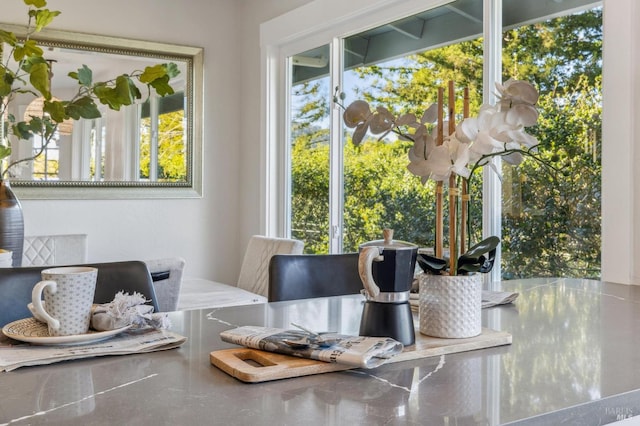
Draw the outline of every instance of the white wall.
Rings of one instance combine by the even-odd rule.
[[[640,159],[640,151],[636,147],[640,141],[640,126],[639,122],[640,106],[640,31],[637,24],[640,19],[640,8],[636,0],[604,0],[604,30],[603,101],[602,216],[602,280],[630,284],[640,285],[640,262],[636,261],[640,253],[640,185],[636,185],[640,177],[640,171],[637,166]]]
[[[107,2],[96,0],[49,0],[48,8],[62,11],[50,28],[203,47],[205,73],[203,170],[204,186],[202,199],[137,200],[22,200],[26,235],[85,233],[89,235],[89,261],[106,261],[181,256],[187,260],[186,275],[203,277],[229,283],[235,282],[248,236],[259,231],[259,212],[252,208],[252,200],[258,198],[253,192],[259,164],[254,152],[259,152],[259,107],[253,92],[259,92],[259,51],[258,28],[260,22],[305,2],[301,0],[111,0]],[[27,12],[21,0],[4,0],[1,22],[24,24]]]
[[[240,168],[238,178],[242,189],[240,211],[242,226],[239,236],[241,241],[246,243],[251,235],[265,233],[264,225],[261,221],[260,189],[263,184],[261,162],[266,160],[261,156],[261,144],[264,140],[261,134],[261,69],[260,24],[309,2],[313,0],[242,0],[240,4],[241,28],[240,49],[243,53],[241,61],[242,101],[239,114],[243,117],[243,123],[249,124],[240,128],[242,143],[240,147]]]

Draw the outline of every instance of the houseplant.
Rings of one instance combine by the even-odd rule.
[[[19,266],[22,252],[23,226],[21,208],[4,179],[17,164],[33,160],[42,154],[54,139],[60,125],[67,120],[92,119],[101,117],[98,104],[117,111],[143,98],[143,90],[147,89],[147,98],[153,89],[160,97],[175,93],[169,81],[180,73],[175,63],[163,63],[121,75],[105,81],[93,81],[92,69],[81,63],[77,70],[67,75],[77,82],[77,91],[69,99],[61,100],[54,98],[51,92],[51,63],[47,60],[44,49],[36,42],[37,34],[52,23],[61,12],[48,9],[46,0],[22,0],[28,9],[28,20],[23,36],[0,29],[0,135],[0,197],[8,197],[11,208],[5,209],[5,217],[0,210],[0,248],[14,250],[14,266]],[[17,96],[26,95],[44,98],[41,112],[21,119],[9,111]],[[28,140],[35,136],[41,137],[43,142],[39,150],[31,157],[9,161],[11,154],[11,144],[21,140]]]
[[[503,84],[497,84],[498,100],[497,105],[482,105],[477,117],[469,117],[468,90],[464,92],[463,120],[456,126],[455,93],[453,82],[448,84],[448,118],[444,117],[444,89],[439,90],[437,104],[431,105],[419,120],[414,114],[406,113],[396,117],[382,106],[373,111],[365,101],[357,100],[346,108],[343,115],[346,126],[355,129],[352,138],[353,143],[359,144],[368,132],[384,137],[392,132],[414,144],[408,151],[409,161],[408,170],[426,183],[431,180],[436,184],[436,213],[434,255],[419,253],[418,262],[424,272],[418,276],[420,291],[420,332],[427,335],[445,338],[467,338],[481,334],[481,300],[482,282],[479,274],[492,270],[499,239],[493,235],[466,250],[468,221],[469,183],[474,171],[487,165],[495,168],[491,161],[493,157],[500,157],[510,164],[517,165],[527,156],[537,159],[535,152],[538,140],[526,132],[526,128],[536,124],[539,115],[535,106],[538,99],[538,91],[528,82],[510,79]],[[449,251],[445,254],[443,233],[445,217],[443,209],[444,199],[448,198]]]

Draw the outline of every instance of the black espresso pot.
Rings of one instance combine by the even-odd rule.
[[[393,240],[393,230],[385,229],[383,233],[384,239],[363,243],[359,248],[359,274],[363,283],[366,300],[363,310],[359,333],[362,336],[391,337],[406,346],[415,344],[415,334],[412,314],[409,302],[409,298],[413,280],[418,246],[411,243]]]

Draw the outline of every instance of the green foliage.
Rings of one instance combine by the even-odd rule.
[[[345,198],[343,251],[357,251],[359,244],[371,240],[382,238],[382,228],[392,228],[397,239],[425,244],[433,234],[430,226],[435,220],[435,212],[433,208],[434,186],[423,186],[406,168],[408,161],[406,154],[408,147],[408,142],[396,141],[390,143],[371,141],[356,147],[348,141],[344,148],[344,176]]]
[[[592,86],[602,73],[602,8],[597,8],[589,11],[517,28],[505,32],[503,38],[504,42],[503,57],[503,75],[518,78],[523,77],[537,85],[541,93],[551,92],[557,87],[575,87],[579,80],[586,78]]]
[[[300,136],[292,147],[292,163],[291,168],[292,186],[291,190],[292,196],[292,237],[305,241],[305,252],[312,253],[328,253],[329,225],[329,147],[327,143],[310,146],[309,141],[309,136]]]
[[[601,78],[597,79],[592,87],[586,77],[578,80],[576,87],[566,87],[548,94],[540,100],[541,120],[538,130],[538,137],[542,142],[542,155],[562,168],[562,174],[551,176],[540,169],[539,165],[527,161],[512,178],[518,196],[510,198],[511,204],[519,206],[514,209],[509,208],[503,219],[503,275],[508,278],[518,278],[524,276],[574,276],[595,278],[599,277],[601,233],[600,225],[601,219],[601,128],[600,123],[601,101]]]
[[[159,116],[158,147],[159,156],[158,161],[158,181],[175,181],[186,180],[187,167],[186,166],[186,148],[183,136],[184,132],[183,126],[184,110],[163,113]],[[151,138],[150,131],[141,133],[140,146],[140,177],[144,179],[150,179],[150,165],[151,159],[150,150]],[[150,119],[146,118],[142,120],[142,127],[150,130]]]
[[[324,95],[327,89],[323,87],[326,82],[322,79],[318,80],[305,82],[293,88],[293,96],[297,97],[301,105],[297,112],[295,122],[296,132],[302,132],[311,133],[318,130],[316,123],[328,115],[329,111],[328,99]]]
[[[602,9],[598,9],[508,31],[505,35],[505,45],[503,60],[505,72],[523,76],[539,85],[541,96],[539,102],[540,118],[535,134],[541,142],[540,153],[545,159],[563,170],[561,174],[549,175],[535,162],[526,162],[516,171],[510,171],[514,178],[510,181],[515,197],[502,196],[506,203],[504,207],[502,249],[502,269],[504,278],[517,278],[533,276],[564,276],[594,278],[600,277],[601,217],[601,131],[602,95],[601,79],[602,69]]]
[[[495,236],[491,236],[474,245],[457,259],[457,269],[456,274],[460,275],[478,272],[483,273],[488,273],[494,266],[497,250],[501,240]],[[417,262],[423,271],[430,274],[449,274],[452,267],[450,264],[450,257],[446,259],[433,256],[426,253],[418,253]]]

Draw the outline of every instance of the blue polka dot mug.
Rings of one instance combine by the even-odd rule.
[[[32,303],[34,318],[47,323],[50,336],[64,336],[84,334],[88,332],[91,318],[91,313],[95,291],[97,274],[97,269],[90,267],[61,267],[46,269],[41,272],[42,280],[36,284],[32,291]]]

